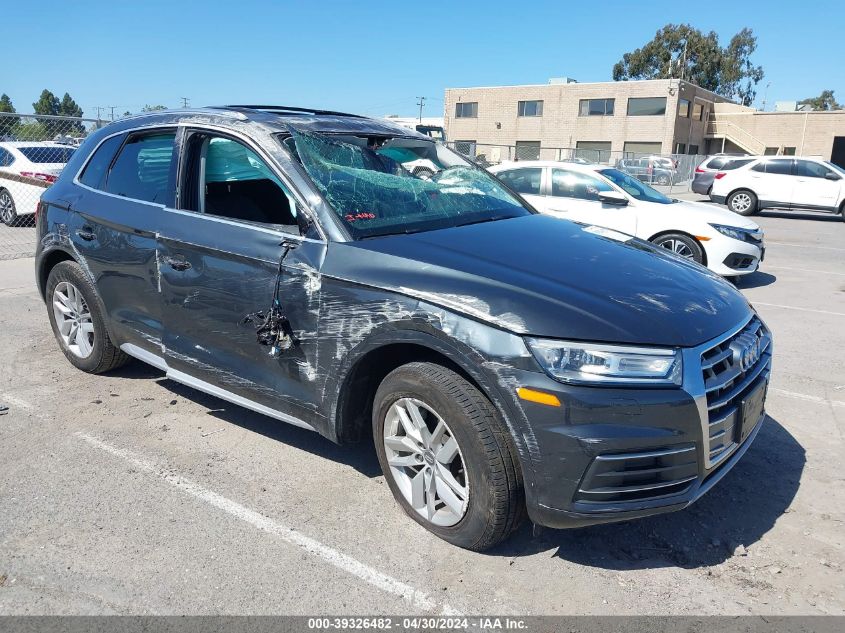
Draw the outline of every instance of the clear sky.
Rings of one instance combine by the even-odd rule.
[[[845,33],[845,0],[816,0],[797,2],[744,0],[691,2],[604,0],[600,2],[493,0],[403,2],[318,0],[314,2],[137,0],[133,2],[89,0],[39,0],[36,4],[8,1],[2,9],[3,57],[0,63],[0,93],[9,93],[18,112],[32,112],[31,106],[45,86],[59,96],[68,91],[89,117],[95,115],[95,106],[116,106],[115,114],[138,110],[146,103],[176,107],[188,96],[192,105],[247,103],[302,105],[377,115],[416,115],[416,97],[427,96],[425,116],[442,116],[444,87],[544,83],[552,76],[569,76],[583,82],[611,80],[612,65],[626,52],[644,44],[667,22],[687,22],[704,31],[716,30],[723,45],[742,27],[751,26],[759,40],[753,62],[763,65],[766,75],[758,88],[758,106],[769,82],[768,101],[807,98],[830,88],[845,103],[842,44]]]

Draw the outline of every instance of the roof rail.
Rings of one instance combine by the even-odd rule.
[[[308,108],[274,105],[226,105],[224,106],[214,106],[214,108],[240,110],[253,110],[271,112],[286,112],[300,114],[330,115],[337,116],[343,116],[359,118],[366,118],[361,115],[337,111]]]

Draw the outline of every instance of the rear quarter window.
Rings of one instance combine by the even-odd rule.
[[[79,180],[83,184],[96,189],[102,189],[106,173],[118,148],[122,143],[124,136],[120,135],[109,138],[105,141],[97,148],[85,167]]]

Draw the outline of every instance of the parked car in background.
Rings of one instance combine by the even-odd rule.
[[[0,222],[10,226],[14,225],[20,217],[33,214],[44,188],[25,180],[38,180],[47,183],[54,182],[75,151],[75,147],[53,142],[0,142]],[[19,179],[4,178],[3,174],[23,177],[23,182]]]
[[[673,160],[665,157],[642,157],[644,158],[621,159],[617,161],[616,168],[629,174],[644,182],[652,184],[657,184],[666,186],[679,182],[680,177]]]
[[[730,210],[740,215],[747,216],[768,208],[817,210],[840,214],[845,221],[845,169],[827,161],[805,157],[760,157],[733,170],[717,172],[709,195],[714,202],[726,204]]]
[[[599,165],[580,165],[549,161],[519,161],[490,168],[503,182],[542,212],[574,221],[606,227],[646,240],[704,265],[720,275],[733,277],[750,274],[757,270],[764,255],[763,233],[757,224],[712,205],[671,199],[621,170]]]
[[[94,133],[41,199],[37,223],[36,279],[57,344],[72,365],[90,373],[108,372],[134,357],[163,371],[168,378],[344,444],[371,437],[386,482],[404,512],[449,543],[478,551],[506,539],[527,513],[540,526],[571,527],[626,520],[685,508],[706,493],[739,461],[762,426],[772,356],[771,333],[741,293],[708,270],[645,242],[598,226],[583,226],[538,214],[487,172],[429,137],[383,120],[301,108],[234,106],[158,112],[124,118]],[[436,174],[422,178],[403,167],[424,158],[436,166]],[[290,478],[304,476],[294,464],[272,463]]]
[[[692,191],[701,195],[709,195],[716,174],[720,171],[728,171],[749,163],[758,157],[732,154],[718,154],[708,158],[694,169],[694,176],[691,185]]]

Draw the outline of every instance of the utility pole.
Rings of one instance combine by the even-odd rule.
[[[110,117],[111,121],[114,121],[114,111],[117,106],[108,106],[111,112]]]
[[[422,116],[424,104],[426,100],[426,97],[422,96],[418,97],[418,101],[417,104],[420,108],[419,113],[419,122],[422,123]]]
[[[189,97],[181,97],[181,99],[183,103],[182,107],[184,108],[188,108],[190,99]]]
[[[101,106],[95,106],[95,108],[97,112],[97,119],[98,121],[101,120],[101,112],[104,108]]]
[[[761,110],[765,113],[767,102],[767,100],[768,90],[772,82],[768,82],[765,88],[764,95],[762,102],[762,106]]]

